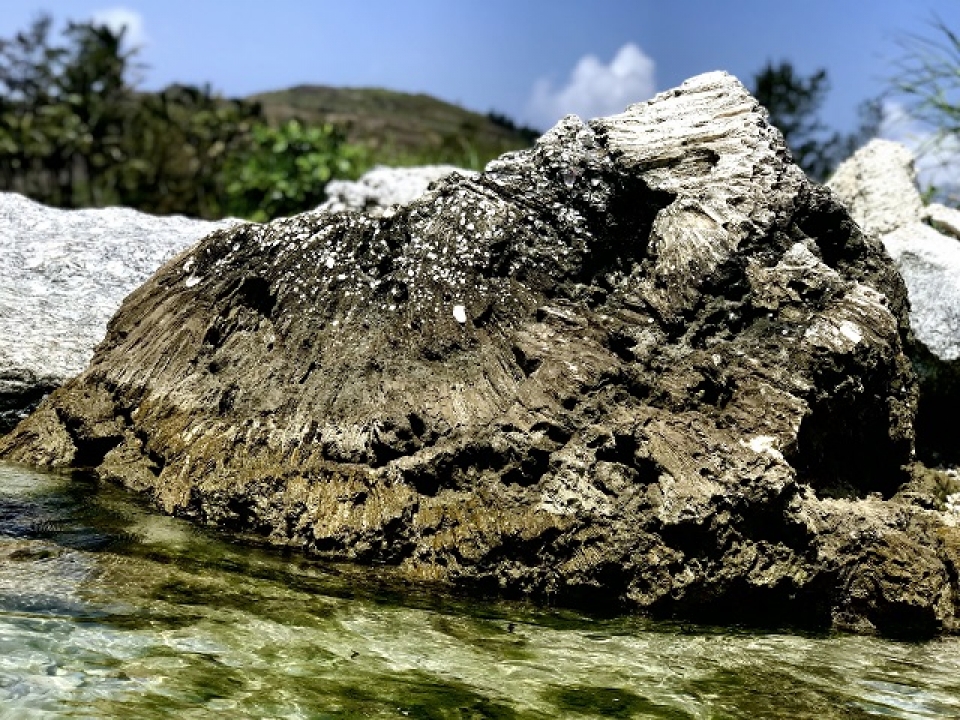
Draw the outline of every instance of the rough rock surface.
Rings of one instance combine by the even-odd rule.
[[[883,235],[909,223],[919,221],[924,209],[921,197],[917,189],[913,157],[910,151],[899,143],[875,138],[839,166],[833,177],[827,183],[844,201],[852,215],[866,232],[878,235]]]
[[[960,400],[960,239],[960,212],[937,204],[924,207],[917,188],[912,155],[905,147],[891,141],[873,140],[842,165],[828,184],[850,209],[851,214],[864,230],[880,239],[904,278],[911,305],[910,320],[917,342],[908,348],[922,383],[917,423],[918,447],[924,457],[960,463],[960,425],[956,421]]]
[[[316,209],[322,212],[360,211],[372,216],[391,216],[396,210],[396,206],[409,204],[426,192],[430,184],[446,177],[455,172],[465,176],[475,176],[474,172],[447,165],[394,168],[379,166],[372,169],[355,181],[338,180],[329,182],[326,189],[328,199]]]
[[[711,72],[618,115],[585,123],[568,116],[529,150],[506,155],[475,178],[453,176],[391,217],[311,214],[218,232],[167,265],[123,303],[91,365],[0,442],[2,457],[44,466],[84,466],[150,495],[165,510],[332,557],[394,564],[412,579],[555,601],[719,620],[766,620],[904,634],[930,634],[955,627],[960,541],[929,493],[902,487],[911,450],[916,385],[901,343],[909,333],[905,288],[879,243],[863,234],[830,192],[806,180],[754,98],[730,75]]]
[[[32,410],[45,394],[82,370],[91,359],[95,345],[103,339],[108,321],[126,296],[169,259],[209,232],[234,224],[230,222],[211,223],[180,217],[157,217],[122,208],[67,210],[46,207],[17,194],[0,192],[0,434],[8,431]]]

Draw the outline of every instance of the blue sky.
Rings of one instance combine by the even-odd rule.
[[[929,22],[936,15],[960,29],[959,0],[627,0],[337,0],[93,0],[5,1],[0,16],[0,37],[9,37],[45,9],[57,19],[125,18],[142,50],[144,88],[159,88],[171,82],[210,83],[224,95],[237,96],[304,83],[382,87],[428,93],[482,112],[496,110],[543,129],[566,111],[588,116],[612,112],[703,71],[724,68],[746,81],[768,60],[789,59],[803,74],[826,67],[832,87],[823,119],[840,130],[853,127],[858,102],[884,91],[900,49],[897,43],[910,33],[930,34]]]

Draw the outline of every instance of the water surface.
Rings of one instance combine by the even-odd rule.
[[[842,635],[817,636],[665,624],[637,618],[602,619],[508,603],[477,602],[420,593],[370,569],[320,564],[299,556],[237,545],[177,519],[159,516],[120,489],[0,463],[0,720],[38,718],[504,718],[960,718],[960,638],[914,644]]]

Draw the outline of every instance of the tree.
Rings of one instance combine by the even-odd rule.
[[[529,126],[518,126],[514,120],[505,114],[492,110],[487,113],[487,117],[492,123],[512,132],[515,132],[532,145],[543,133]]]
[[[308,209],[322,202],[327,181],[335,177],[356,177],[371,164],[367,149],[347,143],[344,131],[331,125],[306,126],[294,120],[275,128],[267,124],[260,103],[220,97],[208,84],[200,86],[174,84],[157,93],[137,92],[132,76],[137,69],[136,50],[126,50],[123,33],[95,23],[68,23],[59,39],[54,38],[52,17],[41,14],[28,29],[0,42],[0,190],[17,191],[49,205],[79,207],[119,204],[157,214],[177,213],[212,219],[229,214],[263,220]],[[470,141],[453,135],[442,143],[438,151],[459,157],[469,154],[475,167],[481,160]]]
[[[769,62],[753,79],[753,95],[768,111],[771,123],[781,131],[797,164],[811,177],[820,181],[825,180],[839,163],[878,131],[880,119],[880,104],[878,100],[866,101],[860,108],[860,127],[852,134],[830,132],[820,119],[819,114],[829,89],[826,69],[820,69],[807,77],[797,74],[790,62],[780,62],[777,66]]]
[[[66,49],[51,47],[49,39],[52,22],[50,15],[40,15],[27,31],[17,33],[13,39],[0,39],[0,169],[0,179],[3,188],[29,193],[41,192],[39,180],[42,159],[50,153],[49,132],[57,126],[49,112],[44,112],[54,101],[56,95],[55,78],[57,69]]]
[[[226,211],[230,168],[238,156],[246,156],[254,145],[253,126],[263,122],[262,108],[257,102],[225,99],[216,94],[209,85],[199,86],[174,84],[159,92],[139,96],[132,129],[125,137],[125,155],[130,159],[120,167],[119,197],[123,204],[158,214],[179,213],[208,218],[221,217]]]
[[[132,93],[128,77],[133,53],[122,51],[123,32],[114,32],[107,27],[90,23],[70,23],[63,34],[67,45],[55,45],[51,38],[52,18],[41,14],[27,32],[20,32],[11,40],[0,40],[0,181],[5,189],[17,190],[49,204],[72,206],[102,202],[103,178],[115,162]]]
[[[927,195],[956,205],[960,180],[950,182],[956,174],[953,170],[960,148],[960,36],[941,20],[935,16],[931,23],[932,36],[909,35],[900,42],[903,54],[895,67],[895,76],[890,80],[894,93],[902,102],[910,120],[918,126],[920,141],[917,151],[922,156],[926,156],[927,167],[945,170],[940,187],[927,187]]]
[[[137,93],[131,76],[138,68],[135,51],[124,48],[124,32],[93,23],[68,23],[58,44],[52,36],[52,18],[41,14],[27,30],[10,39],[0,39],[0,189],[20,192],[49,205],[73,207],[120,204],[155,213],[180,213],[209,218],[222,216],[228,180],[223,171],[232,155],[247,153],[252,142],[251,127],[264,119],[259,103],[218,97],[209,86],[172,85],[159,93]]]
[[[70,44],[64,63],[56,79],[57,96],[72,112],[78,135],[60,139],[66,150],[67,180],[64,191],[75,188],[73,180],[74,171],[79,171],[86,180],[89,204],[99,204],[116,196],[117,166],[124,161],[123,142],[135,100],[129,76],[133,67],[132,60],[136,50],[123,50],[124,28],[117,32],[104,25],[70,22],[64,34]]]

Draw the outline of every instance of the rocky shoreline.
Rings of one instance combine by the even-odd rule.
[[[451,174],[416,201],[387,215],[311,213],[262,225],[243,224],[216,231],[165,265],[123,302],[87,369],[59,389],[0,443],[0,457],[43,467],[84,467],[150,496],[163,510],[324,556],[395,566],[411,580],[590,607],[719,621],[768,621],[915,637],[958,631],[960,533],[943,510],[948,478],[913,464],[918,385],[907,351],[915,341],[904,283],[878,237],[862,231],[835,195],[804,177],[754,98],[730,75],[711,72],[612,118],[561,121],[530,150],[508,154],[474,177]]]

